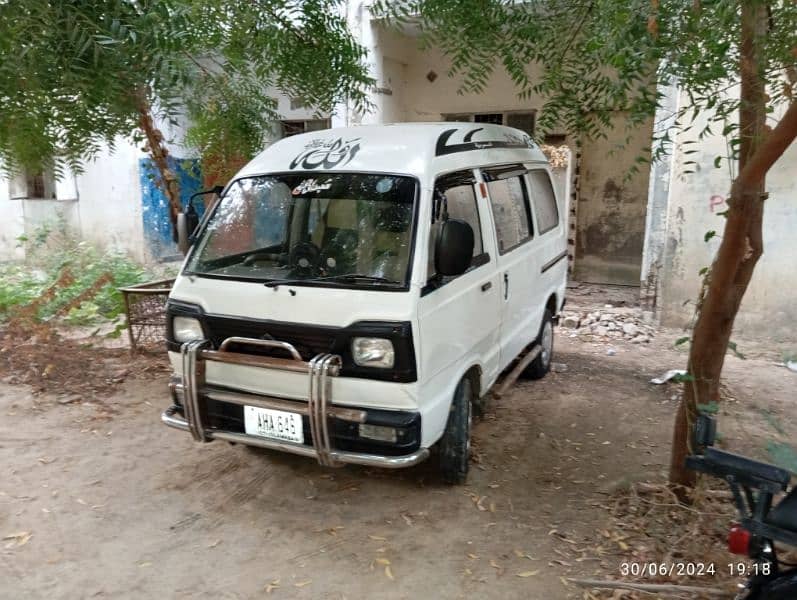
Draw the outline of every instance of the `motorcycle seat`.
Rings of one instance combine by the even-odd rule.
[[[793,487],[791,491],[773,508],[766,519],[766,523],[780,528],[792,531],[797,532],[797,487]]]

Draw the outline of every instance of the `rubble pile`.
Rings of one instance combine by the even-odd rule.
[[[569,329],[573,331],[571,337],[584,336],[606,340],[617,339],[624,339],[634,343],[649,343],[655,336],[656,330],[651,313],[644,313],[636,309],[618,308],[608,305],[604,309],[578,312],[566,311],[561,315],[559,323],[563,329]]]

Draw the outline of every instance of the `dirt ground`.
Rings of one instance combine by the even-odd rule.
[[[330,471],[307,459],[217,443],[197,445],[184,433],[161,426],[158,416],[167,403],[166,373],[145,360],[146,372],[137,376],[139,362],[95,348],[96,360],[132,372],[115,384],[116,391],[69,398],[19,383],[0,383],[0,539],[0,598],[350,598],[514,598],[552,600],[595,597],[565,581],[567,577],[618,579],[620,562],[628,559],[628,549],[605,538],[619,526],[606,505],[628,481],[664,481],[678,384],[652,385],[650,378],[685,364],[685,352],[672,347],[680,331],[661,331],[650,344],[591,342],[558,329],[554,361],[566,365],[539,382],[520,382],[511,393],[489,404],[486,416],[474,423],[474,460],[467,486],[449,487],[438,482],[431,462],[400,472],[351,467]],[[797,374],[777,365],[770,353],[760,351],[744,360],[728,357],[725,380],[730,398],[719,414],[724,445],[770,461],[770,442],[797,440]]]

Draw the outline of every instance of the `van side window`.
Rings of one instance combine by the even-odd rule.
[[[428,279],[432,279],[436,274],[434,261],[436,242],[442,223],[447,219],[458,219],[466,222],[472,227],[474,234],[474,243],[473,258],[475,259],[483,254],[483,244],[476,196],[474,187],[475,181],[472,171],[463,171],[446,175],[436,180],[433,196],[433,205],[432,222],[429,241]],[[476,265],[474,259],[471,264]]]
[[[504,254],[532,237],[532,230],[527,191],[521,175],[514,175],[505,176],[500,174],[494,175],[486,173],[487,184],[495,223],[499,253]]]
[[[531,195],[533,199],[534,209],[540,234],[543,234],[553,229],[558,225],[559,221],[558,209],[555,195],[550,178],[547,172],[543,170],[533,170],[528,173],[531,187]]]

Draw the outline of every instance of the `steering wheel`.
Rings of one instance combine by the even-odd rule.
[[[289,263],[292,270],[298,274],[304,276],[309,276],[314,275],[318,272],[321,256],[320,248],[311,242],[299,242],[292,247],[290,252]]]

